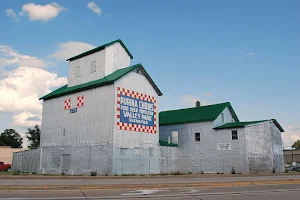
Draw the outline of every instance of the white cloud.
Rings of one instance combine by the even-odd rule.
[[[300,140],[300,128],[294,128],[293,125],[288,125],[288,127],[284,128],[285,132],[282,133],[282,137],[284,144],[284,148],[290,149],[292,145],[293,145],[295,141]]]
[[[247,56],[251,56],[250,57],[255,55],[255,53],[251,52],[247,54],[249,55]]]
[[[28,120],[28,118],[33,117],[40,117],[42,109],[42,102],[38,99],[42,96],[50,92],[52,88],[63,85],[67,83],[67,79],[63,77],[58,79],[57,74],[47,71],[43,69],[26,67],[21,67],[9,72],[6,78],[0,80],[0,94],[1,98],[0,105],[0,112],[17,113],[13,117],[15,125],[26,126],[31,126],[32,123],[37,123],[37,120]]]
[[[59,49],[55,52],[49,56],[49,57],[53,58],[57,60],[65,61],[67,59],[92,49],[96,47],[92,45],[87,43],[72,41],[68,41],[70,42],[60,43],[59,45]]]
[[[23,112],[13,116],[14,123],[16,126],[27,127],[32,127],[36,125],[40,125],[41,123],[41,119],[40,115],[35,114],[25,111]],[[35,120],[32,120],[33,119]]]
[[[87,7],[93,11],[95,13],[100,16],[102,12],[101,8],[95,3],[93,2],[89,2],[87,6]]]
[[[17,15],[13,9],[6,9],[6,15],[10,17],[15,21],[19,21],[19,19]]]
[[[43,67],[47,66],[47,63],[44,61],[35,57],[30,56],[28,55],[24,55],[20,54],[16,51],[12,49],[12,47],[5,45],[0,45],[0,68],[2,67],[14,65],[19,65],[31,67]]]
[[[62,11],[66,10],[65,8],[57,3],[53,2],[54,3],[43,5],[37,5],[33,3],[24,4],[22,8],[22,12],[19,14],[22,16],[27,15],[31,21],[35,21],[39,20],[45,22],[58,16]]]

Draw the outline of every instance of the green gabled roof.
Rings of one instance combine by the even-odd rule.
[[[43,99],[45,100],[62,96],[85,90],[94,88],[114,83],[114,81],[118,80],[118,79],[127,74],[135,69],[139,68],[144,74],[150,83],[154,88],[160,97],[162,95],[161,91],[159,89],[155,84],[151,78],[141,64],[137,64],[126,68],[120,69],[105,77],[104,78],[93,81],[86,83],[70,87],[66,85],[60,88],[59,88],[52,92],[40,98],[40,100]]]
[[[276,119],[271,119],[267,120],[252,121],[242,122],[237,122],[227,123],[223,125],[213,128],[217,130],[219,129],[223,129],[238,128],[244,127],[248,125],[255,124],[268,121],[273,121],[274,123],[281,132],[284,132],[283,128],[280,125],[277,121]]]
[[[161,140],[159,140],[159,145],[162,146],[174,147],[178,147],[178,144],[171,143],[169,144],[168,142]]]
[[[96,52],[100,51],[113,44],[117,42],[119,42],[121,45],[125,50],[132,60],[133,58],[133,56],[132,55],[124,44],[121,39],[120,39],[113,41],[109,43],[103,45],[90,50],[73,57],[72,57],[66,60],[68,61],[72,61],[79,58],[89,55]]]
[[[174,110],[160,112],[159,115],[159,124],[162,125],[171,125],[188,123],[199,122],[213,121],[214,120],[219,116],[226,107],[228,107],[232,113],[235,120],[239,122],[239,120],[232,107],[230,103],[226,101],[226,103],[217,104],[205,106],[202,106],[198,108],[195,107],[193,108]]]

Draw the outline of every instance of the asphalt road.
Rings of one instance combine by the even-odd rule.
[[[43,177],[31,179],[27,179],[22,177],[18,178],[13,177],[13,179],[7,178],[0,178],[0,186],[11,185],[23,186],[38,185],[118,185],[141,184],[150,184],[173,183],[182,183],[180,184],[189,183],[203,183],[201,182],[209,183],[213,183],[217,182],[220,183],[224,182],[247,181],[264,181],[287,180],[300,180],[300,175],[281,175],[279,176],[234,176],[224,177],[220,176],[214,177],[206,177],[196,176],[186,177],[182,176],[160,177],[112,177],[104,178],[106,177],[86,178],[83,177],[74,179],[72,178],[59,178]]]
[[[300,184],[289,184],[287,185],[265,185],[241,187],[227,187],[205,188],[169,188],[158,190],[107,190],[89,190],[83,191],[79,190],[73,191],[66,191],[62,190],[52,191],[0,191],[0,200],[63,200],[78,199],[76,200],[87,199],[138,199],[142,199],[144,198],[149,200],[166,199],[183,199],[188,200],[192,199],[211,200],[215,200],[219,199],[226,200],[235,200],[239,199],[246,200],[250,200],[254,199],[259,200],[280,200],[284,199],[293,200],[299,200],[300,194]]]

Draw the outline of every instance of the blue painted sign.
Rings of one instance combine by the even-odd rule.
[[[124,95],[120,95],[120,122],[122,122],[130,124],[134,124],[150,126],[154,126],[154,103],[136,98],[129,97]]]
[[[72,108],[71,110],[70,108],[70,113],[76,113],[77,112],[77,108]]]

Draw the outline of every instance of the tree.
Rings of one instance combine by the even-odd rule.
[[[297,142],[296,140],[292,146],[292,148],[299,149],[300,149],[300,140],[297,140]]]
[[[5,129],[3,133],[1,133],[0,138],[0,144],[3,146],[11,146],[11,148],[22,148],[23,138],[19,135],[21,134],[17,133],[14,129]]]
[[[29,127],[27,134],[26,132],[26,136],[30,144],[29,148],[32,150],[33,149],[38,149],[36,148],[40,147],[40,137],[41,133],[40,129],[38,125],[36,125],[35,124],[34,129],[30,129]]]

